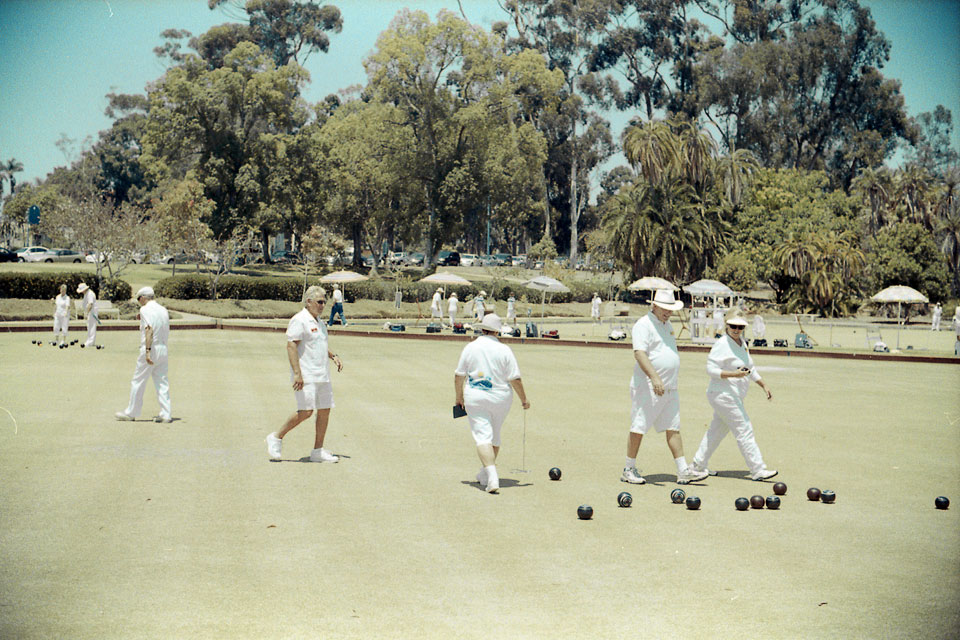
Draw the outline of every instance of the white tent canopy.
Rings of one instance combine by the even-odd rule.
[[[702,279],[683,287],[683,291],[693,296],[709,297],[718,296],[731,296],[735,295],[734,291],[726,285],[716,280]]]
[[[545,276],[538,276],[522,284],[526,287],[537,290],[542,292],[541,309],[541,319],[543,318],[545,299],[546,293],[567,292],[571,290],[561,282],[555,279]]]
[[[471,285],[470,281],[458,275],[447,272],[437,272],[418,281],[443,285]]]
[[[896,302],[898,306],[898,313],[897,349],[899,349],[900,327],[902,323],[901,316],[901,304],[925,303],[929,302],[928,298],[920,292],[908,286],[902,285],[895,285],[885,288],[870,298],[872,301],[882,303],[891,303]]]
[[[665,279],[653,276],[648,276],[639,279],[629,285],[628,289],[632,291],[652,291],[662,289],[677,291],[678,287]]]

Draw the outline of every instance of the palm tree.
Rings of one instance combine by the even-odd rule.
[[[665,123],[658,121],[652,121],[645,124],[636,124],[627,128],[623,134],[622,141],[625,156],[632,166],[652,184],[657,184],[675,167],[679,165],[680,143],[677,137]]]
[[[12,158],[4,163],[0,163],[0,196],[2,196],[3,191],[2,182],[4,178],[9,182],[11,196],[15,191],[16,182],[15,173],[24,171],[23,164],[15,159]]]
[[[723,183],[725,197],[734,210],[740,206],[745,187],[749,185],[753,175],[759,168],[759,162],[754,153],[747,149],[734,149],[729,153],[723,156],[717,161],[719,176]]]
[[[688,181],[697,188],[698,193],[703,193],[703,188],[711,171],[711,164],[717,149],[716,143],[705,131],[700,129],[691,121],[676,119],[668,123],[675,128],[680,143],[678,156],[682,164],[682,171]]]
[[[933,230],[935,226],[930,196],[931,184],[931,178],[927,171],[921,167],[915,165],[911,165],[898,172],[894,181],[897,195],[897,200],[904,205],[904,220],[919,224],[929,231]]]
[[[885,167],[878,170],[868,168],[861,171],[859,175],[854,179],[852,185],[854,192],[859,194],[866,204],[868,213],[867,222],[868,231],[873,235],[888,222],[888,212],[893,192],[893,179]]]
[[[953,289],[954,294],[960,293],[960,207],[955,200],[951,211],[940,221],[939,232],[941,236],[940,248],[946,257],[952,271]]]

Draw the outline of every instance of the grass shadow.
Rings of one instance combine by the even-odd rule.
[[[500,477],[500,490],[533,486],[533,482],[522,483],[514,479]],[[474,487],[481,491],[485,491],[485,487],[474,481],[462,480],[460,484],[467,486]]]

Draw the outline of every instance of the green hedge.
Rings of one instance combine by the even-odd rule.
[[[221,276],[217,286],[218,298],[241,299],[281,300],[298,302],[302,300],[303,281],[295,278],[235,276]],[[154,289],[157,296],[178,299],[211,299],[211,282],[208,277],[194,274],[185,274],[162,279],[155,284]]]
[[[72,297],[77,297],[77,287],[81,282],[85,282],[97,293],[98,298],[118,302],[131,299],[132,293],[131,285],[121,279],[105,280],[101,288],[89,273],[77,272],[31,273],[8,272],[0,274],[0,297],[7,298],[38,299],[51,299],[57,297],[61,284],[66,284],[68,293]]]

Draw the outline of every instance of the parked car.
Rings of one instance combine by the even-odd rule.
[[[4,249],[0,249],[0,262],[14,262],[18,261],[18,257],[16,253],[17,249]]]
[[[291,251],[281,250],[282,251],[277,251],[271,254],[271,262],[281,264],[302,264],[302,258],[296,253]]]
[[[498,261],[498,266],[508,266],[512,264],[512,258],[510,254],[503,253],[494,254],[494,258]]]
[[[57,262],[80,263],[84,258],[83,254],[73,250],[65,249],[51,249],[49,253],[42,258],[42,261],[48,263]]]
[[[85,254],[84,258],[86,262],[93,263],[102,262],[106,260],[114,261],[115,259],[112,253],[90,252]],[[144,262],[146,257],[145,253],[141,251],[138,251],[131,254],[128,258],[129,263],[140,264]],[[160,263],[160,260],[155,260],[156,263]]]
[[[478,256],[475,254],[461,253],[461,266],[479,266],[478,261]]]
[[[485,266],[487,267],[500,266],[500,263],[497,258],[493,255],[483,255],[478,257],[477,261],[475,261],[475,266]]]
[[[406,252],[401,251],[399,252],[389,252],[387,259],[388,263],[395,266],[398,265],[404,265],[406,262],[407,256]]]
[[[525,267],[527,260],[527,256],[522,254],[520,255],[513,256],[511,263],[513,267]]]
[[[424,263],[424,254],[420,252],[415,252],[407,254],[406,264],[412,266],[422,266]]]
[[[193,254],[188,254],[184,252],[176,254],[166,254],[152,260],[153,263],[158,264],[174,264],[197,263],[203,261],[200,256]]]
[[[438,265],[443,266],[460,266],[461,262],[461,257],[458,251],[441,251],[438,258]]]
[[[39,254],[46,254],[49,250],[48,248],[41,246],[32,246],[26,247],[20,249],[16,252],[18,257],[18,262],[33,262],[38,261],[33,257]]]

